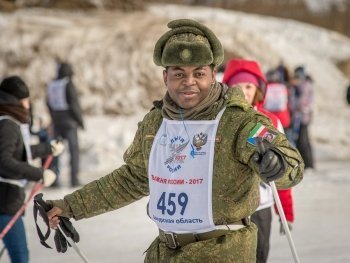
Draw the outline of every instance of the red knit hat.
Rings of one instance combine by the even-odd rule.
[[[237,83],[238,80],[243,82],[244,79],[248,81],[245,82],[251,82],[255,84],[253,76],[255,76],[257,80],[258,84],[257,86],[265,97],[266,85],[267,81],[259,66],[257,62],[243,59],[231,59],[227,64],[225,69],[223,78],[222,82],[228,85],[233,83]],[[249,73],[247,74],[239,74],[241,73]]]
[[[260,86],[258,79],[255,75],[251,73],[246,71],[242,71],[232,76],[228,81],[227,85],[230,87],[231,87],[239,83],[251,83],[258,87]]]

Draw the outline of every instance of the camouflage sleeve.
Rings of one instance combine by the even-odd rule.
[[[233,151],[238,158],[240,162],[247,164],[258,174],[258,170],[256,166],[251,160],[252,155],[257,151],[255,145],[251,144],[253,137],[258,136],[260,130],[262,134],[265,126],[265,133],[263,137],[267,136],[267,138],[283,156],[287,164],[287,168],[284,176],[275,181],[277,188],[282,189],[291,187],[297,184],[302,180],[304,167],[304,163],[300,154],[293,146],[291,146],[284,134],[278,131],[267,117],[259,113],[255,112],[255,113],[246,115],[250,115],[250,119],[243,124],[237,135],[236,144],[234,147]]]
[[[117,209],[133,202],[149,194],[148,179],[142,149],[143,127],[143,121],[139,125],[139,126],[133,142],[124,154],[124,158],[125,164],[119,168],[99,179],[89,183],[82,188],[64,197],[64,201],[68,204],[73,214],[73,217],[77,220],[84,218],[92,217],[103,213]]]

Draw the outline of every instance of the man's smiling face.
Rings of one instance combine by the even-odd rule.
[[[207,97],[212,86],[215,82],[215,76],[216,72],[209,66],[208,65],[199,67],[193,66],[170,66],[166,68],[163,72],[163,76],[166,87],[167,85],[168,92],[172,100],[180,107],[184,109],[191,109],[198,105],[203,99]]]

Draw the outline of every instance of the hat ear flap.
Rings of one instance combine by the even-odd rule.
[[[160,37],[160,38],[156,43],[154,50],[153,56],[153,60],[156,65],[159,66],[163,66],[161,60],[164,46],[168,39],[172,36],[172,32],[170,30]]]

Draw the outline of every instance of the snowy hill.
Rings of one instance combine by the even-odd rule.
[[[86,130],[81,132],[81,144],[83,155],[83,162],[81,166],[84,172],[92,169],[98,173],[119,166],[122,154],[132,139],[137,123],[151,106],[152,100],[159,98],[164,94],[160,68],[155,66],[152,60],[153,46],[160,35],[167,30],[166,22],[175,18],[192,18],[202,21],[212,29],[223,43],[226,53],[234,54],[259,61],[265,70],[275,65],[282,59],[290,69],[303,63],[315,81],[315,92],[316,100],[314,121],[311,128],[311,138],[317,147],[316,158],[348,158],[350,151],[350,128],[347,122],[350,109],[345,103],[345,87],[349,83],[336,66],[337,62],[350,57],[350,40],[340,34],[313,26],[293,21],[210,8],[186,7],[171,5],[151,5],[143,12],[125,13],[117,11],[91,11],[87,13],[76,13],[41,9],[21,10],[11,14],[0,14],[0,55],[0,76],[8,74],[20,74],[31,87],[34,100],[35,115],[47,116],[44,97],[46,84],[55,74],[54,58],[59,57],[72,63],[76,72],[75,81],[80,93],[87,124]]]

